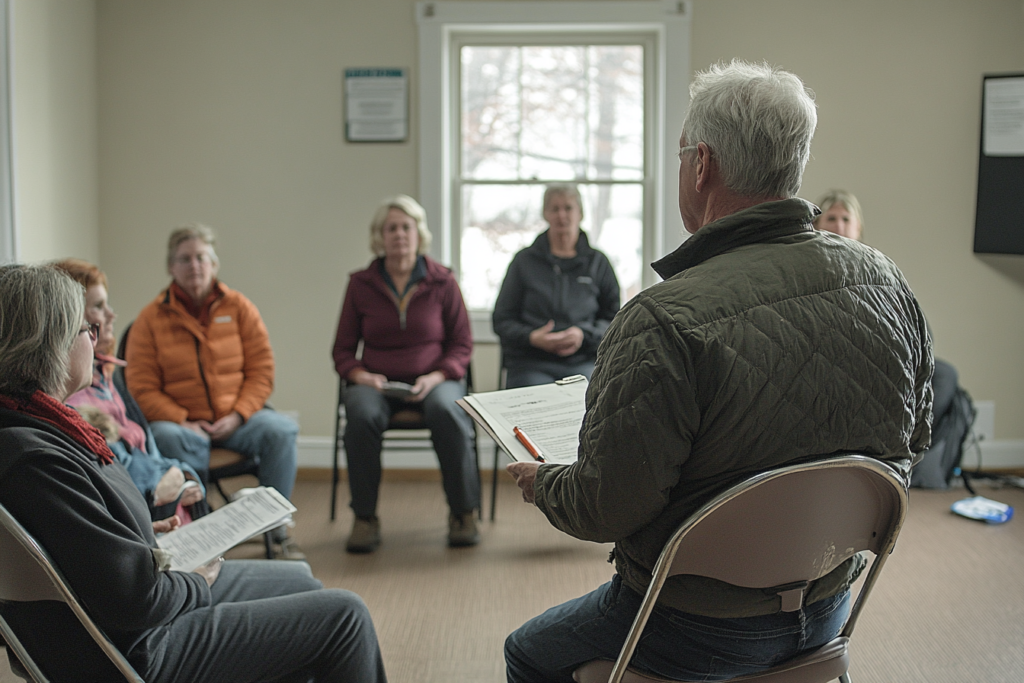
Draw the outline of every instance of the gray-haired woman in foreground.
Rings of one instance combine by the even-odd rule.
[[[154,533],[175,529],[178,518],[152,522],[146,502],[123,467],[114,458],[100,432],[89,425],[63,400],[91,382],[95,333],[84,318],[84,288],[66,274],[50,267],[0,266],[0,501],[48,552],[93,618],[146,681],[236,682],[275,681],[385,681],[375,630],[365,605],[357,595],[343,590],[323,590],[305,562],[216,561],[190,573],[167,570],[165,554],[157,551]],[[50,602],[3,603],[0,611],[51,679],[100,681],[123,680],[86,635],[66,605]]]

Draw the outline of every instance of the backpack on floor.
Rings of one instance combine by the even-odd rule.
[[[916,487],[938,489],[947,489],[959,467],[963,454],[963,446],[967,436],[975,420],[976,414],[971,397],[963,388],[957,386],[950,405],[942,415],[935,416],[932,428],[932,443],[930,448],[923,453],[923,457],[913,469],[911,475],[911,486]]]

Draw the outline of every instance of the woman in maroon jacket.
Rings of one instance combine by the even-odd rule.
[[[462,380],[470,361],[472,342],[468,316],[460,290],[450,270],[425,255],[431,241],[423,208],[412,198],[400,194],[381,203],[370,225],[371,249],[378,257],[366,269],[351,274],[340,317],[333,353],[338,376],[347,381],[345,396],[347,423],[344,439],[354,525],[345,549],[358,553],[372,552],[380,544],[380,525],[376,510],[381,471],[381,439],[393,412],[410,408],[421,410],[431,433],[450,510],[448,544],[453,547],[474,545],[480,541],[475,522],[475,509],[479,506],[480,490],[472,440],[475,434],[471,418],[454,403],[466,393]],[[356,353],[361,341],[363,345],[361,357]],[[407,388],[395,387],[395,383],[408,384]]]

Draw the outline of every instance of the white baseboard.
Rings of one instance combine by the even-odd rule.
[[[1024,467],[1024,440],[982,440],[979,444],[981,455],[981,469],[985,470],[994,469],[1019,468]],[[976,469],[979,463],[977,450],[973,448],[968,448],[964,455],[961,465],[963,469],[968,470]]]
[[[1024,468],[1024,440],[983,440],[980,444],[982,469]],[[392,449],[385,448],[383,455],[384,467],[391,469],[429,469],[438,467],[436,457],[428,441],[416,440],[414,448]],[[332,437],[300,436],[298,446],[298,467],[303,468],[332,468],[331,450],[333,442]],[[485,469],[489,469],[492,463],[493,443],[488,437],[482,437],[477,444],[481,465]],[[962,465],[966,469],[975,469],[978,464],[977,452],[970,448],[965,455]],[[500,459],[500,465],[504,465],[506,459]]]

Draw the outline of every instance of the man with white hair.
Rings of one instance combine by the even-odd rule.
[[[571,466],[525,463],[508,465],[528,502],[535,502],[554,526],[580,539],[615,543],[613,580],[589,594],[546,611],[507,637],[505,652],[509,682],[571,681],[573,669],[590,660],[616,658],[651,578],[651,570],[666,540],[684,519],[719,492],[758,472],[850,451],[874,456],[908,475],[912,461],[930,443],[932,351],[925,319],[902,274],[887,257],[868,247],[812,228],[816,207],[797,197],[817,120],[813,97],[795,75],[769,66],[734,61],[695,75],[680,141],[679,208],[690,239],[653,266],[665,280],[638,295],[617,314],[599,350],[580,438],[579,461]],[[865,564],[857,555],[807,587],[801,609],[783,613],[778,589],[747,589],[701,577],[676,575],[667,582],[630,665],[642,671],[676,680],[720,680],[756,672],[832,640],[841,630],[849,611],[849,588]]]

